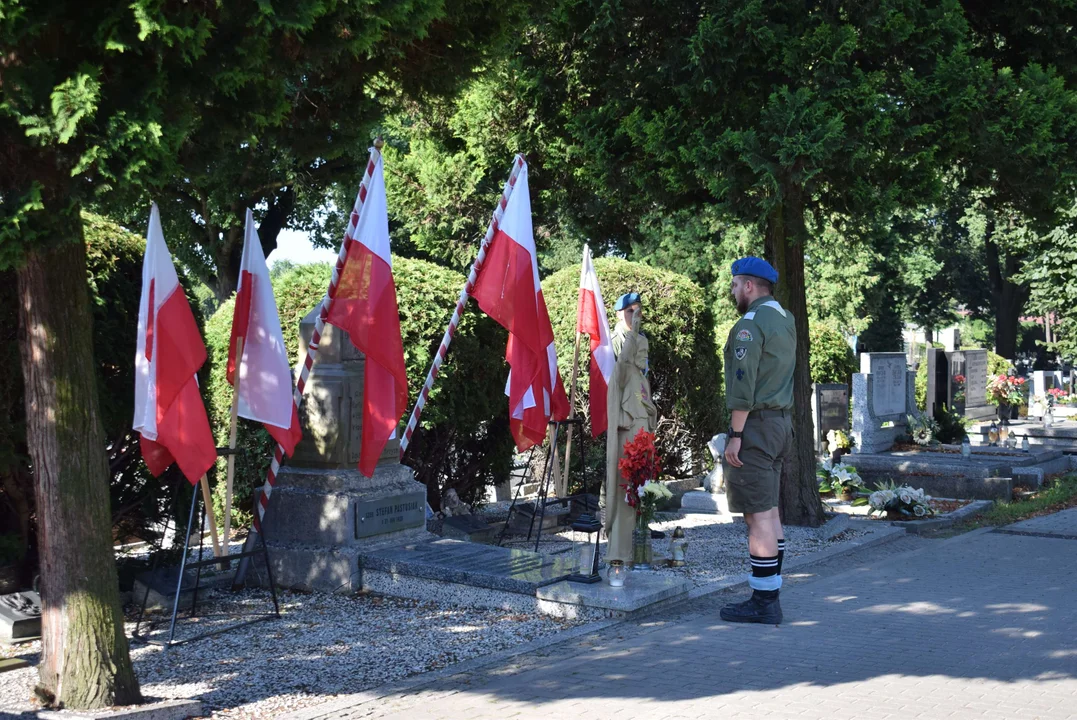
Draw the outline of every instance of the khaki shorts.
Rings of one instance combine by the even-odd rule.
[[[784,460],[792,453],[792,434],[791,411],[786,410],[783,418],[778,411],[764,411],[765,419],[751,413],[745,424],[741,446],[738,456],[744,466],[736,468],[723,459],[723,467],[726,491],[730,511],[737,513],[761,513],[777,507],[779,503],[781,473]]]

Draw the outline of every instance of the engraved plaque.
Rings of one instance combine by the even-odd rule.
[[[380,498],[379,499],[355,503],[355,535],[356,539],[407,529],[425,527],[425,513],[426,499],[424,490],[415,492]]]

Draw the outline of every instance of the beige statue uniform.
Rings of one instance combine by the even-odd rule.
[[[612,334],[611,341],[617,360],[610,379],[607,406],[609,425],[607,436],[607,472],[603,491],[605,512],[604,527],[608,540],[606,561],[621,560],[628,564],[632,558],[632,533],[636,520],[635,509],[625,501],[625,489],[619,486],[625,482],[618,468],[618,462],[623,456],[625,443],[633,439],[640,429],[653,433],[657,423],[657,411],[652,399],[649,381],[644,373],[647,367],[649,344],[647,338],[619,321]]]

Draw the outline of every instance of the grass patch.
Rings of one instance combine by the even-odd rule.
[[[1044,487],[1034,496],[1020,501],[1010,502],[997,501],[989,510],[956,526],[955,530],[962,532],[989,526],[1002,526],[1077,506],[1077,475],[1070,475],[1059,478],[1048,487]]]

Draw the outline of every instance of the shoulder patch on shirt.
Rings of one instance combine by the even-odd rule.
[[[747,353],[747,347],[739,346],[735,348],[734,354],[737,360],[742,360],[746,357]]]
[[[742,329],[737,332],[736,338],[738,341],[745,342],[749,342],[753,340],[752,334],[746,329]]]

